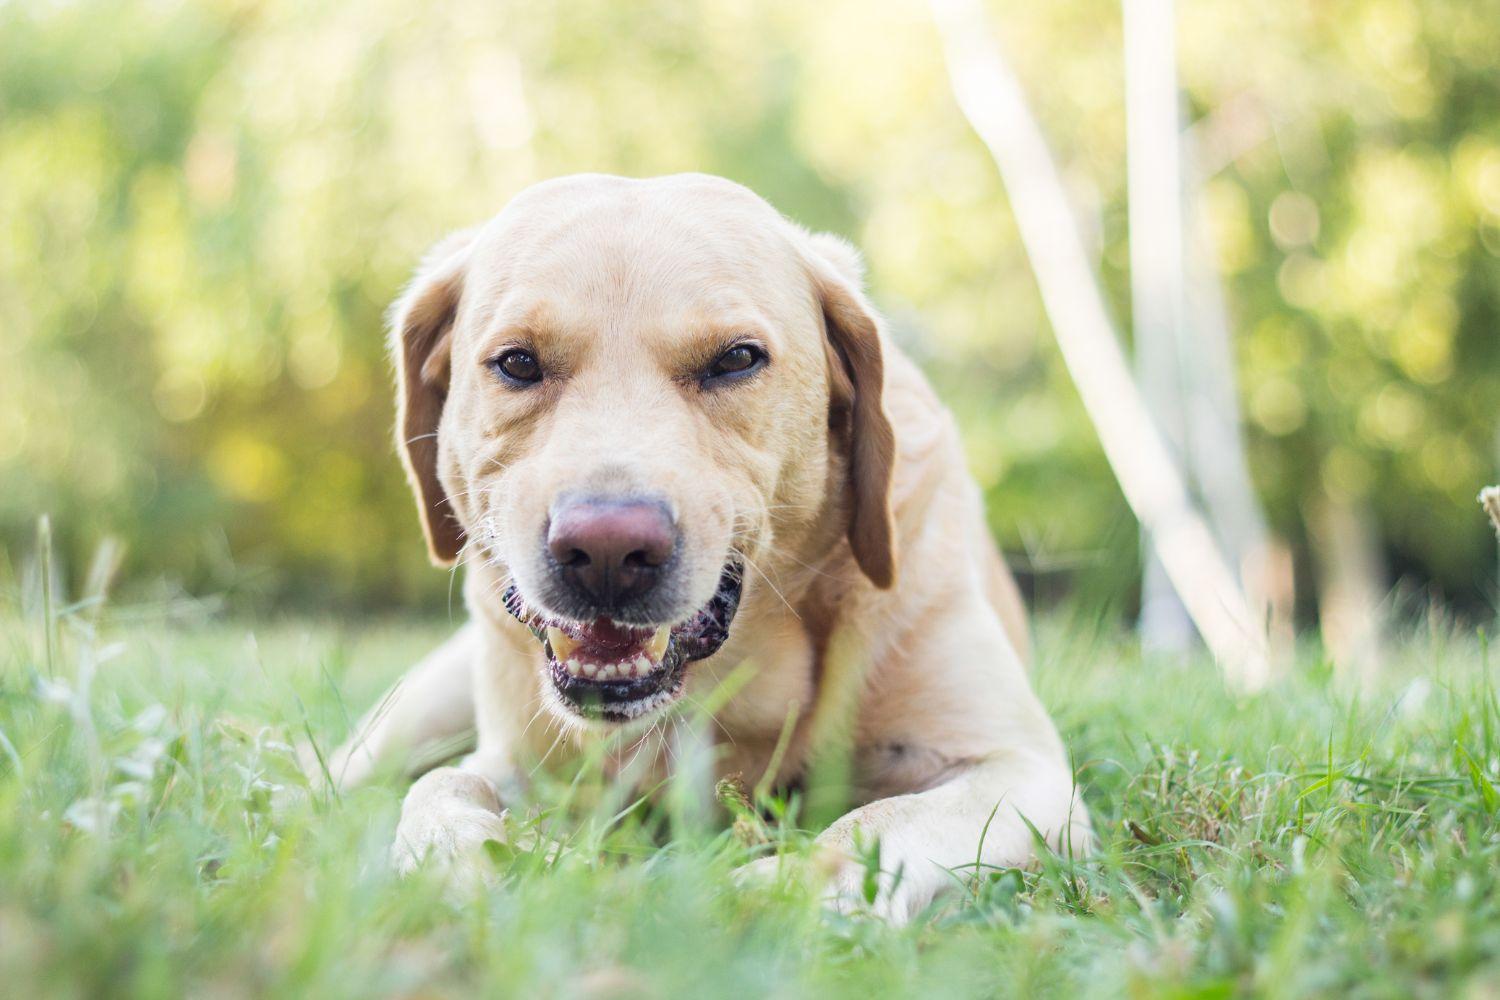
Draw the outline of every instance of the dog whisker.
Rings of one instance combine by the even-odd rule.
[[[741,553],[744,563],[760,575],[767,585],[794,617],[801,621],[800,616],[795,608],[765,572],[760,569],[747,555]]]
[[[733,734],[714,713],[709,711],[702,701],[691,696],[684,695],[685,702],[690,706],[698,709],[713,722],[718,729],[723,732],[730,745],[739,748]]]
[[[525,738],[531,727],[547,710],[545,699],[538,699],[538,706],[537,711],[533,714],[524,727],[517,741],[519,743],[524,743]]]

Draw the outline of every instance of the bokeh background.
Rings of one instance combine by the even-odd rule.
[[[844,233],[866,251],[872,293],[958,415],[998,536],[1042,602],[1070,597],[1132,612],[1141,571],[1138,532],[1060,360],[993,163],[956,109],[927,7],[918,2],[704,0],[692,3],[250,0],[63,2],[0,3],[0,527],[9,573],[24,573],[40,513],[51,513],[63,573],[78,578],[104,538],[124,543],[122,585],[224,594],[244,606],[379,612],[443,607],[451,581],[428,565],[391,441],[390,371],[383,353],[382,314],[428,243],[493,213],[528,182],[582,169],[641,175],[700,169],[743,181],[805,225]],[[1473,500],[1500,461],[1500,4],[1493,0],[1196,0],[1179,10],[1180,75],[1202,172],[1192,192],[1227,292],[1251,470],[1272,531],[1292,557],[1304,619],[1317,609],[1319,568],[1354,546],[1379,580],[1472,614],[1493,612],[1496,545]],[[1113,1],[989,2],[988,9],[1057,154],[1120,325],[1130,316],[1120,11]],[[1328,509],[1357,530],[1320,533]]]

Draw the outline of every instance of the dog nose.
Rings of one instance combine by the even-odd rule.
[[[659,501],[582,498],[564,500],[553,512],[547,535],[547,549],[564,579],[602,610],[643,596],[656,583],[660,568],[672,557],[678,534],[667,506]]]

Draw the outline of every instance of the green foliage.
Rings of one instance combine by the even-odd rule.
[[[1500,844],[1494,823],[1500,768],[1500,705],[1482,637],[1437,631],[1406,641],[1386,686],[1351,700],[1311,668],[1255,697],[1227,694],[1206,662],[1142,662],[1125,644],[1086,638],[1063,617],[1044,622],[1038,679],[1064,730],[1103,847],[1097,857],[1046,857],[1035,870],[955,869],[954,890],[906,930],[821,910],[813,886],[788,877],[768,887],[736,888],[730,868],[769,849],[804,850],[794,804],[775,798],[752,810],[750,792],[731,781],[719,788],[727,828],[705,828],[673,815],[673,795],[638,801],[594,772],[538,778],[537,806],[511,817],[512,841],[491,851],[495,889],[447,899],[435,877],[396,882],[385,861],[402,789],[374,786],[335,799],[305,794],[290,747],[306,733],[328,746],[348,729],[350,716],[447,630],[441,626],[346,630],[295,622],[251,631],[201,621],[170,625],[136,610],[58,609],[50,641],[35,618],[0,627],[0,975],[13,995],[672,995],[995,996],[1456,995],[1500,976]],[[881,853],[867,844],[872,888]]]
[[[53,513],[75,571],[105,533],[127,540],[131,574],[327,606],[442,603],[448,581],[426,567],[392,449],[382,313],[424,247],[448,230],[489,216],[526,182],[569,171],[716,171],[746,182],[805,224],[844,232],[868,250],[873,291],[959,416],[1001,540],[1046,571],[1117,596],[1134,574],[1136,535],[1055,352],[993,168],[955,110],[923,4],[475,2],[334,4],[211,0],[188,4],[0,4],[0,483],[0,539],[15,551],[42,511]],[[1277,530],[1304,553],[1301,513],[1324,491],[1372,508],[1395,567],[1472,602],[1495,562],[1471,497],[1495,472],[1500,376],[1500,10],[1492,0],[1248,4],[1211,0],[1181,8],[1182,75],[1208,180],[1198,201],[1213,228],[1215,261],[1229,279],[1255,476]],[[997,22],[1066,166],[1119,315],[1127,315],[1118,6],[1078,0],[1065,4],[1005,5]]]

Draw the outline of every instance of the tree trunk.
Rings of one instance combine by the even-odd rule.
[[[1150,412],[1174,460],[1193,476],[1185,445],[1188,435],[1185,390],[1189,375],[1183,365],[1186,345],[1183,186],[1173,0],[1125,0],[1123,5],[1127,128],[1127,168],[1132,325],[1136,379]],[[1152,546],[1149,530],[1144,530],[1140,633],[1144,648],[1179,653],[1191,646],[1194,636],[1191,622]]]
[[[992,154],[1010,195],[1012,208],[1062,354],[1122,490],[1142,525],[1151,532],[1152,544],[1186,609],[1231,682],[1247,688],[1261,687],[1267,677],[1266,636],[1206,524],[1190,500],[1182,477],[1132,378],[1052,156],[1017,81],[1007,67],[976,0],[930,0],[942,38],[952,87],[961,110]]]
[[[1319,581],[1319,615],[1323,642],[1339,677],[1359,687],[1378,676],[1384,661],[1384,617],[1382,606],[1387,594],[1386,572],[1374,520],[1363,506],[1350,499],[1323,494],[1316,500],[1308,518]]]

